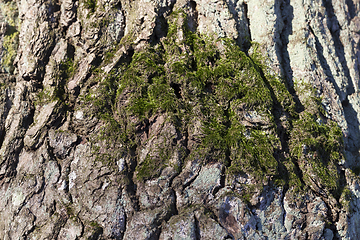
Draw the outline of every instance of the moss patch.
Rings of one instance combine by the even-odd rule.
[[[9,25],[14,27],[15,28],[19,27],[18,26],[19,21],[18,20],[18,10],[17,5],[15,1],[2,1],[0,4],[0,10],[2,14],[5,18],[5,20]]]
[[[14,70],[13,62],[16,56],[19,40],[19,33],[17,30],[20,26],[19,27],[18,15],[18,11],[16,2],[12,1],[6,2],[0,2],[0,10],[5,19],[7,24],[7,28],[4,38],[3,36],[3,41],[2,45],[3,49],[1,60],[1,64],[8,73],[12,73]]]
[[[3,55],[1,61],[1,65],[4,67],[7,72],[12,73],[14,70],[13,62],[17,54],[18,43],[19,39],[19,34],[16,30],[12,30],[15,32],[7,32],[3,39],[3,50],[4,48]]]
[[[303,174],[305,183],[310,186],[314,186],[314,183],[320,187],[324,188],[333,193],[335,193],[340,187],[340,178],[339,171],[336,164],[344,158],[343,149],[344,149],[341,130],[337,124],[323,116],[323,110],[320,104],[320,98],[315,97],[313,92],[308,92],[308,96],[306,100],[309,104],[306,110],[299,114],[299,118],[294,120],[290,140],[290,152],[293,158],[297,159],[300,168]]]
[[[187,158],[199,158],[203,163],[216,161],[221,162],[227,167],[227,174],[246,173],[261,181],[270,179],[278,184],[301,188],[303,184],[311,186],[315,180],[331,192],[335,192],[339,187],[339,175],[337,171],[337,161],[343,157],[342,133],[335,123],[324,117],[321,101],[311,89],[307,87],[297,91],[303,96],[303,107],[298,107],[283,81],[279,77],[272,75],[265,65],[257,45],[253,44],[251,54],[244,53],[236,43],[229,39],[215,39],[189,31],[186,26],[186,15],[181,12],[173,12],[168,19],[168,34],[157,45],[149,45],[133,54],[130,61],[125,61],[104,77],[100,70],[96,74],[100,83],[85,96],[86,101],[91,103],[97,116],[107,122],[104,133],[109,143],[121,145],[125,155],[141,146],[142,142],[136,129],[141,125],[145,125],[152,116],[162,114],[169,117],[179,133],[188,136],[190,127],[199,123],[200,131],[197,136],[197,143]],[[163,168],[167,165],[174,148],[166,147],[157,152],[163,157],[149,157],[138,163],[136,170],[141,180],[158,176]],[[106,65],[116,51],[107,55]]]
[[[95,10],[97,1],[95,0],[85,0],[84,2],[84,6],[91,11],[92,14]]]

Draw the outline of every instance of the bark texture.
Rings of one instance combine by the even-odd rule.
[[[0,239],[215,239],[360,239],[360,61],[360,0],[197,0],[0,0]],[[130,76],[135,80],[146,75],[150,85],[155,71],[138,65],[135,56],[149,48],[155,49],[151,58],[158,58],[158,47],[169,54],[163,62],[164,74],[180,79],[181,73],[172,74],[176,62],[183,62],[195,51],[185,42],[189,33],[210,37],[220,57],[225,46],[219,39],[232,39],[252,60],[259,50],[266,66],[260,76],[281,76],[281,82],[292,97],[300,120],[305,118],[306,99],[313,98],[323,111],[316,120],[321,127],[335,123],[341,130],[343,144],[338,150],[338,157],[321,172],[311,161],[323,150],[318,147],[314,150],[305,144],[301,145],[301,155],[294,155],[291,149],[298,145],[297,126],[281,103],[277,103],[272,92],[274,119],[231,99],[214,102],[209,98],[210,109],[225,106],[220,110],[227,115],[224,126],[233,126],[231,111],[245,131],[240,133],[251,142],[253,132],[262,130],[266,136],[273,134],[279,141],[269,149],[273,164],[264,159],[266,168],[252,173],[240,159],[247,159],[241,148],[230,147],[222,152],[222,146],[205,148],[201,143],[206,137],[206,117],[197,101],[203,93],[196,93],[198,88],[186,88],[184,82],[173,82],[163,88],[175,98],[188,103],[193,114],[188,118],[178,118],[181,128],[163,106],[140,115],[130,111],[138,85],[123,86],[116,80],[127,74],[125,66],[133,66],[139,73]],[[204,84],[204,92],[215,94],[216,84]],[[311,86],[312,92],[301,91],[298,85]],[[168,42],[171,36],[177,45],[175,51]],[[265,157],[266,153],[257,153],[255,159]],[[335,139],[335,135],[321,134],[328,139]],[[271,83],[265,82],[266,88],[272,90]],[[258,142],[254,140],[251,146],[256,148]],[[216,63],[208,60],[206,67]],[[190,100],[184,96],[197,96]],[[284,172],[291,177],[281,177]]]

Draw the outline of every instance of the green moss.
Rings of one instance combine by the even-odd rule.
[[[91,103],[93,106],[93,111],[100,119],[107,120],[111,121],[112,117],[113,109],[117,92],[117,88],[118,88],[116,80],[120,72],[112,71],[106,76],[101,79],[102,71],[93,71],[94,76],[100,76],[95,78],[94,82],[100,82],[98,87],[94,90],[90,90],[84,97],[85,103]]]
[[[232,173],[244,171],[249,172],[255,171],[262,172],[261,176],[276,173],[277,162],[272,154],[274,141],[270,135],[260,130],[253,130],[249,139],[245,135],[247,129],[241,125],[233,112],[229,111],[229,104],[236,101],[240,104],[245,104],[247,109],[256,110],[260,113],[268,114],[269,109],[272,109],[273,98],[267,82],[262,75],[260,61],[247,56],[232,40],[217,40],[226,47],[224,52],[219,52],[213,39],[200,36],[187,30],[183,26],[175,25],[185,16],[179,13],[170,25],[168,35],[164,42],[163,47],[149,48],[134,54],[132,61],[120,81],[122,88],[117,92],[121,93],[125,89],[132,89],[132,93],[127,111],[137,116],[141,119],[148,117],[156,112],[167,112],[182,120],[193,113],[188,101],[199,102],[201,110],[200,114],[204,126],[203,130],[204,136],[199,151],[206,154],[201,154],[204,159],[210,159],[214,158],[225,163],[230,159],[232,163],[230,169]],[[158,166],[147,161],[138,169],[142,174],[154,172],[153,166]],[[286,87],[273,77],[270,82],[275,88],[285,92]],[[293,105],[290,94],[280,95],[282,99],[277,102]],[[177,41],[177,33],[183,31],[185,38],[181,41]]]
[[[158,177],[160,174],[163,168],[167,166],[168,157],[167,155],[165,159],[157,158],[153,158],[149,156],[147,156],[143,163],[137,166],[136,170],[137,172],[137,179],[140,180],[146,180],[150,178]]]
[[[84,6],[88,9],[93,13],[95,10],[97,1],[95,0],[85,0],[84,2]]]
[[[115,57],[115,53],[117,49],[115,48],[113,49],[112,50],[105,53],[105,56],[104,60],[105,64],[111,63],[109,62]]]
[[[95,221],[91,221],[89,224],[90,227],[86,229],[89,231],[91,231],[91,235],[86,239],[88,240],[94,240],[99,239],[99,235],[100,237],[103,232],[103,229],[101,225],[97,222]]]
[[[293,128],[290,139],[290,152],[292,156],[298,160],[300,168],[304,174],[304,180],[310,185],[314,180],[331,192],[335,191],[340,187],[339,184],[340,176],[337,169],[337,163],[344,157],[343,152],[344,148],[342,138],[342,132],[338,125],[334,121],[324,119],[319,109],[316,113],[316,106],[320,99],[316,99],[310,92],[309,97],[315,99],[310,110],[312,112],[305,111],[300,114],[299,119],[293,121]]]
[[[54,86],[50,86],[43,89],[37,94],[35,101],[35,105],[41,106],[48,103],[52,101],[59,101],[64,104],[68,106],[68,96],[66,93],[65,86],[68,82],[69,78],[70,78],[74,75],[75,69],[76,64],[74,63],[72,59],[68,58],[65,61],[61,62],[59,66],[54,69]]]
[[[340,203],[343,205],[341,206],[348,208],[348,211],[351,211],[350,207],[350,203],[353,198],[355,197],[354,195],[348,187],[345,187],[342,192]]]
[[[252,45],[252,54],[243,53],[237,44],[229,39],[216,39],[191,32],[186,27],[186,15],[182,12],[174,12],[168,19],[168,34],[160,43],[153,46],[149,45],[141,50],[136,51],[129,62],[125,62],[116,67],[105,77],[101,71],[94,73],[99,84],[84,96],[84,101],[91,104],[96,115],[106,123],[100,140],[108,143],[110,150],[121,144],[123,150],[120,154],[126,154],[143,145],[135,130],[137,124],[145,123],[154,114],[166,114],[179,131],[186,135],[189,127],[197,121],[201,123],[201,133],[197,144],[188,157],[200,159],[203,163],[215,161],[222,162],[227,168],[227,174],[246,173],[261,181],[269,179],[280,185],[287,185],[293,189],[300,189],[316,180],[333,194],[340,187],[337,161],[343,157],[342,132],[335,123],[325,118],[321,103],[311,86],[298,84],[296,88],[301,97],[302,107],[297,106],[292,95],[288,90],[285,83],[279,77],[272,75],[265,64],[257,44]],[[138,180],[144,180],[157,177],[168,164],[170,157],[176,149],[165,145],[156,147],[156,154],[147,156],[136,168]],[[111,51],[105,57],[104,64],[108,63],[117,51]],[[104,154],[109,161],[116,159],[119,153]],[[165,137],[164,142],[171,142],[169,138]]]
[[[92,223],[91,221],[89,225],[92,227],[97,228],[101,228],[101,224],[100,226],[96,221],[92,221]]]
[[[67,58],[66,60],[61,62],[60,65],[60,74],[62,78],[66,79],[70,79],[74,75],[76,68],[76,64],[72,58]]]
[[[19,21],[18,16],[18,12],[17,3],[14,1],[3,1],[1,2],[0,3],[0,10],[2,14],[5,18],[5,21],[11,26],[15,28],[19,27],[18,25]]]
[[[200,146],[201,158],[210,160],[214,158],[225,163],[231,160],[230,172],[234,173],[243,171],[248,172],[256,171],[261,176],[276,173],[277,162],[272,153],[277,140],[264,131],[257,129],[252,130],[247,137],[248,130],[240,124],[239,118],[234,111],[229,109],[231,103],[243,104],[246,109],[256,111],[263,115],[268,115],[274,104],[274,98],[271,86],[286,93],[285,88],[275,77],[271,78],[270,84],[263,75],[261,65],[257,55],[253,59],[245,54],[233,41],[224,39],[217,42],[213,39],[201,36],[186,29],[186,17],[182,12],[171,15],[175,18],[170,21],[168,34],[162,45],[146,48],[134,54],[130,64],[112,73],[103,79],[96,93],[90,92],[87,98],[93,105],[100,116],[112,116],[113,107],[125,91],[131,91],[128,105],[117,109],[120,115],[126,117],[136,116],[140,120],[148,118],[157,112],[165,112],[170,115],[178,127],[185,126],[193,113],[193,106],[188,102],[196,102],[201,105],[199,113],[203,123],[203,138]],[[142,164],[137,167],[139,178],[153,177],[159,173],[164,165],[148,157]],[[288,95],[280,93],[281,100],[275,101],[292,105],[291,99]],[[225,50],[221,53],[214,44],[222,44]],[[179,42],[177,36],[179,31],[183,32],[184,38]],[[164,156],[161,160],[165,163],[168,157]],[[114,89],[118,90],[114,98]],[[167,151],[164,155],[170,155]],[[133,138],[128,135],[127,139]],[[182,21],[182,25],[177,24]]]
[[[3,55],[1,61],[2,66],[6,69],[5,70],[9,72],[9,73],[13,72],[14,69],[13,62],[16,56],[17,52],[19,37],[19,32],[15,31],[16,32],[8,33],[8,35],[5,35],[3,39],[3,46],[4,50]]]
[[[174,167],[175,171],[180,172],[180,167],[179,162],[172,162],[172,161],[176,155],[178,159],[186,155],[186,150],[181,146],[177,145],[173,146],[172,142],[173,142],[175,136],[173,135],[165,129],[161,133],[155,136],[151,136],[151,138],[149,141],[151,147],[144,160],[136,166],[136,176],[138,180],[145,180],[153,178],[158,177],[163,169],[169,166]],[[171,121],[170,118],[165,121]],[[149,148],[149,145],[145,146]]]
[[[67,104],[68,100],[68,96],[66,94],[65,86],[74,75],[75,73],[76,68],[76,64],[73,59],[68,57],[68,58],[60,63],[58,72],[57,73],[55,78],[56,84],[53,94],[53,100],[59,100]]]
[[[39,92],[36,96],[36,98],[34,104],[36,106],[42,106],[48,103],[52,100],[53,100],[52,92],[51,92],[47,90],[43,90]]]
[[[18,15],[18,11],[16,2],[12,1],[6,2],[0,2],[0,10],[2,15],[7,24],[7,29],[4,37],[3,38],[3,43],[2,43],[4,51],[2,53],[1,64],[8,73],[12,73],[14,69],[13,62],[16,56],[17,52],[19,37],[19,33],[17,30],[20,26],[19,27]]]

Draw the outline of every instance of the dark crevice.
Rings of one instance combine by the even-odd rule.
[[[360,136],[359,125],[360,125],[359,120],[358,118],[357,120],[357,113],[354,109],[350,103],[346,106],[346,101],[343,107],[345,118],[346,121],[349,129],[348,134],[345,139],[345,150],[350,151],[355,157],[359,156],[359,145],[358,136]],[[355,169],[360,166],[358,165],[355,166],[355,164],[360,164],[358,161],[354,164],[352,164],[353,166],[351,166],[354,171]]]
[[[289,36],[293,33],[292,26],[292,21],[294,17],[293,13],[294,9],[290,4],[290,0],[285,0],[283,1],[279,0],[275,0],[275,6],[279,6],[281,11],[281,15],[276,15],[276,21],[275,26],[278,27],[283,25],[283,29],[276,29],[275,33],[280,39],[280,41],[275,41],[276,54],[279,60],[281,67],[282,75],[286,81],[288,85],[288,87],[293,88],[294,83],[293,82],[293,74],[290,62],[289,54],[288,50]],[[294,89],[290,92],[295,93]]]
[[[54,227],[50,236],[48,237],[51,239],[58,239],[58,236],[61,230],[65,225],[69,217],[68,217],[66,213],[62,212],[60,212],[60,216],[56,222],[54,223]]]
[[[277,99],[275,92],[266,78],[264,72],[259,68],[257,69],[261,76],[266,86],[270,92],[271,97],[273,102],[273,106],[271,110],[276,126],[276,130],[279,137],[280,135],[281,151],[274,151],[273,156],[277,160],[280,172],[280,173],[284,173],[288,176],[289,174],[287,168],[283,164],[281,160],[286,158],[283,153],[289,153],[289,144],[290,136],[283,127],[281,123],[281,112],[283,112],[281,105]],[[304,187],[305,185],[303,179],[303,175],[298,163],[297,163],[295,159],[291,159],[295,167],[296,174],[299,178]],[[300,101],[296,101],[297,110],[302,109],[303,111],[304,107]],[[293,95],[298,99],[297,95],[294,93]],[[284,178],[284,176],[279,176],[280,178]],[[288,188],[286,185],[283,187]],[[290,123],[292,126],[291,122]]]
[[[120,11],[122,10],[122,5],[120,1],[118,3],[114,2],[113,5],[114,3],[113,8],[114,8]],[[124,14],[123,16],[125,16]]]
[[[225,187],[226,173],[225,167],[222,167],[221,172],[220,182],[220,186],[217,186],[213,189],[212,194],[215,198],[216,194],[220,191],[219,190]]]
[[[285,213],[284,203],[284,199],[287,192],[289,188],[289,185],[287,184],[285,184],[282,191],[281,198],[281,205],[283,209],[283,213],[282,217],[283,215],[282,223],[285,224],[286,212]]]
[[[23,120],[22,127],[27,130],[31,125],[32,123],[33,125],[35,113],[35,107],[30,102],[26,102],[28,103],[24,104],[23,108],[26,108],[26,105],[28,105],[27,111],[28,111],[27,115],[24,116]]]
[[[280,10],[281,14],[276,16],[276,27],[283,26],[283,29],[276,29],[275,35],[279,37],[280,41],[275,41],[275,46],[277,58],[278,58],[280,63],[281,69],[281,74],[285,81],[285,84],[289,92],[291,93],[296,104],[297,112],[302,112],[304,109],[294,88],[293,72],[290,63],[290,59],[288,49],[289,40],[289,36],[293,34],[292,26],[292,22],[294,17],[293,13],[294,9],[290,4],[290,0],[280,1],[281,0],[276,0],[275,6],[279,5]]]
[[[33,233],[36,228],[36,225],[33,225],[30,229],[23,234],[22,238],[24,239],[28,239],[28,236],[32,233]]]
[[[238,4],[239,0],[227,0],[226,3],[227,3],[229,7],[228,8],[232,16],[235,21],[236,27],[238,34],[237,39],[237,43],[241,48],[243,52],[247,53],[251,46],[251,34],[249,26],[250,24],[250,20],[248,17],[248,7],[246,3],[244,1],[241,5],[242,9],[239,9]],[[243,12],[244,16],[244,18],[240,18],[239,13],[239,12]]]
[[[96,240],[100,239],[100,238],[103,233],[103,228],[97,225],[95,231],[94,229],[94,233],[87,239],[90,240]]]
[[[359,150],[359,143],[356,139],[356,136],[360,136],[360,132],[358,127],[359,125],[359,121],[356,117],[357,113],[354,109],[349,102],[347,98],[342,99],[342,103],[345,117],[349,130],[349,136],[345,136],[345,150],[349,151],[353,154],[355,154],[355,157],[359,155],[358,148]],[[323,54],[323,48],[320,43],[311,26],[309,28],[315,39],[315,43],[316,49],[320,63],[326,74],[328,78],[326,79],[333,84],[337,94],[341,96],[339,87],[335,81],[328,64],[326,59]],[[359,166],[351,166],[353,169]]]
[[[340,177],[339,179],[339,183],[340,189],[338,191],[337,196],[335,196],[337,201],[338,201],[339,204],[341,202],[339,201],[342,194],[344,190],[348,185],[346,178],[345,171],[345,170],[340,167],[338,170],[339,172]]]
[[[340,39],[340,30],[341,28],[336,16],[334,13],[334,9],[331,0],[324,0],[324,6],[325,6],[328,17],[327,18],[327,24],[332,36],[335,46],[335,53],[341,65],[344,72],[344,74],[347,79],[348,86],[346,90],[347,90],[347,95],[349,95],[355,92],[349,69],[347,65],[347,60],[346,62],[344,47]]]
[[[5,127],[1,127],[0,130],[0,148],[1,148],[6,135],[6,132]]]
[[[177,206],[177,197],[176,192],[172,189],[174,196],[174,204],[173,208],[174,212],[173,216],[176,215],[180,214],[179,213],[179,210]]]
[[[335,209],[339,206],[332,206],[330,201],[328,200],[329,198],[325,196],[325,197],[315,192],[315,194],[321,197],[327,208],[327,221],[326,227],[331,230],[334,234],[334,240],[336,240],[341,239],[337,236],[339,236],[336,224],[339,220],[340,211],[336,211],[335,216],[334,216],[332,209]],[[344,208],[341,205],[340,198],[343,191],[347,185],[346,181],[345,172],[344,170],[339,170],[340,179],[339,182],[339,188],[332,194],[335,198],[337,202],[340,206],[340,208]]]
[[[188,3],[189,9],[189,14],[187,16],[187,26],[190,31],[195,32],[196,32],[198,25],[198,13],[197,8],[196,10],[197,5],[195,1],[191,1]]]
[[[54,13],[59,12],[61,7],[59,3],[59,1],[54,1],[52,4],[51,1],[48,9],[49,13],[48,19],[47,17],[47,21],[52,21],[54,16]]]
[[[194,11],[196,11],[196,7],[197,5],[195,1],[190,1],[189,4],[190,8]]]
[[[201,170],[201,165],[200,165],[198,170],[196,172],[187,183],[183,185],[182,189],[184,189],[190,186],[195,180],[198,176]],[[200,161],[199,159],[198,161]]]
[[[84,234],[85,226],[83,222],[84,221],[80,221],[82,220],[78,217],[76,219],[80,222],[81,228],[82,228],[79,236],[81,238]]]
[[[326,217],[326,228],[328,228],[333,231],[334,235],[334,240],[338,240],[338,231],[336,225],[336,224],[339,220],[339,204],[342,205],[339,201],[340,196],[346,185],[345,173],[343,170],[342,173],[340,171],[340,178],[339,183],[340,187],[335,191],[337,192],[332,192],[332,193],[329,199],[329,197],[325,191],[321,191],[321,192],[313,190],[314,189],[311,190],[314,195],[320,197],[326,206],[327,210]],[[336,200],[337,205],[335,207],[333,204],[331,200],[332,195]],[[315,185],[317,183],[312,179]],[[335,216],[333,211],[331,210],[335,210]],[[321,189],[318,185],[316,186],[320,189]]]
[[[126,24],[127,24],[126,17],[127,16],[125,11],[122,7],[120,0],[117,6],[119,8],[116,8],[120,11],[121,11],[123,18],[124,23],[123,27],[124,25],[124,30],[122,32],[121,36],[118,41],[119,44],[120,42],[124,36],[125,32]]]
[[[162,15],[159,16],[158,15],[155,21],[155,25],[153,33],[151,37],[150,38],[150,42],[152,46],[154,46],[160,43],[160,39],[166,36],[168,31],[168,24],[164,16]]]
[[[1,174],[0,176],[0,180],[5,177],[11,178],[15,178],[16,174],[17,176],[17,171],[16,169],[19,161],[19,157],[20,153],[24,146],[23,140],[18,138],[13,141],[13,145],[8,147],[10,147],[10,148],[14,147],[7,155],[7,156],[3,158],[3,164],[6,165],[6,169],[5,174]],[[0,166],[1,167],[2,167],[2,163]]]
[[[139,147],[135,144],[134,146],[129,149],[128,150],[127,156],[124,156],[129,158],[129,161],[125,161],[127,162],[127,170],[126,175],[129,182],[125,185],[125,189],[129,194],[134,207],[135,211],[139,211],[140,207],[139,200],[137,194],[137,186],[134,180],[134,174],[136,170],[137,164],[136,155],[137,147]],[[147,122],[145,122],[145,125],[150,124]],[[149,127],[145,126],[145,128]]]
[[[139,200],[136,194],[137,194],[137,186],[133,180],[136,166],[136,164],[131,164],[133,165],[128,166],[129,170],[127,176],[128,174],[129,183],[125,186],[126,190],[129,194],[131,198],[135,211],[139,211],[140,207]],[[136,161],[134,156],[132,156],[130,161]]]
[[[231,117],[230,104],[230,100],[227,105],[228,105],[226,109],[224,109],[224,114],[226,117],[224,124],[226,126],[227,132],[231,127]],[[225,149],[225,158],[223,163],[225,167],[230,167],[232,163],[231,154],[231,150],[229,146]],[[221,171],[221,176],[220,183],[221,187],[219,189],[215,189],[214,195],[219,191],[222,186],[225,186],[225,169],[224,167]],[[221,105],[220,104],[217,100],[217,104]],[[223,182],[223,183],[221,182],[222,180]]]
[[[172,83],[171,82],[170,87],[174,89],[174,92],[177,98],[180,99],[182,98],[181,91],[181,84]]]
[[[196,10],[197,3],[195,1],[191,0],[188,2],[188,6],[193,10]]]
[[[353,0],[345,0],[346,5],[347,5],[350,17],[350,20],[354,18],[356,15],[356,8],[354,3]]]
[[[285,85],[292,96],[295,103],[296,112],[300,113],[305,109],[300,101],[298,96],[294,88],[293,72],[290,63],[290,58],[288,50],[289,36],[293,34],[292,23],[294,16],[294,9],[291,5],[289,0],[275,0],[275,7],[280,7],[280,13],[276,17],[276,22],[275,24],[276,28],[283,26],[283,29],[275,29],[275,36],[279,36],[279,41],[275,41],[275,48],[277,57],[280,63],[280,68],[282,77],[285,81]],[[274,109],[273,113],[275,117],[276,115],[275,121],[277,128],[277,133],[280,138],[281,142],[281,151],[278,151],[278,158],[287,158],[284,156],[284,152],[289,152],[289,148],[288,144],[290,139],[290,136],[286,129],[284,128],[280,119],[283,111],[280,107]],[[288,174],[285,166],[280,162],[279,166]],[[290,130],[292,127],[292,123],[290,120]],[[301,173],[300,168],[297,166],[299,173]],[[273,92],[272,90],[272,97],[274,100]],[[290,118],[295,116],[286,116]],[[281,106],[277,104],[276,105]]]
[[[309,29],[313,36],[314,36],[315,42],[316,51],[318,56],[318,58],[320,61],[321,66],[323,69],[327,77],[327,79],[326,80],[332,83],[336,91],[337,95],[341,96],[341,92],[339,87],[335,81],[330,69],[330,67],[328,64],[326,59],[323,54],[324,51],[322,46],[320,43],[318,38],[315,34],[311,26],[309,24]]]
[[[331,210],[336,206],[330,206],[327,200],[327,198],[321,197],[327,208],[327,216],[326,227],[331,230],[334,234],[334,236],[333,240],[340,240],[338,237],[338,231],[336,225],[336,224],[338,221],[339,216],[339,212],[337,210],[336,215],[337,216],[333,216],[333,212]]]
[[[150,45],[154,46],[155,45],[159,43],[161,38],[166,37],[168,30],[168,23],[166,19],[167,15],[171,12],[172,12],[174,5],[177,1],[170,1],[170,4],[167,6],[159,8],[156,13],[155,25],[154,30],[151,36],[150,37]],[[141,21],[140,26],[144,22],[144,18],[142,18]]]
[[[248,41],[249,42],[245,43],[244,48],[244,52],[246,52],[247,53],[251,46],[252,36],[251,38],[251,33],[249,25],[250,25],[250,20],[248,16],[248,6],[246,2],[243,2],[244,11],[245,17],[247,21],[247,26],[249,37]]]
[[[349,105],[349,101],[347,96],[346,99],[344,99],[341,103],[343,108],[350,106]]]
[[[93,179],[98,179],[102,178],[106,176],[110,176],[114,173],[110,172],[106,172],[100,175],[98,175]],[[99,190],[101,187],[100,185]],[[95,190],[97,190],[96,188]]]
[[[133,54],[134,56],[135,51],[132,45],[126,47],[126,53],[122,56],[121,57],[115,64],[113,68],[114,69],[118,69],[122,64],[129,65],[132,60]]]
[[[0,129],[0,148],[2,145],[6,135],[5,122],[12,107],[13,103],[13,102],[8,95],[11,88],[11,83],[10,84],[8,83],[13,81],[12,77],[5,76],[1,76],[0,74],[0,80],[1,80],[0,84],[8,85],[9,84],[10,86],[4,91],[6,92],[4,98],[6,99],[2,102],[6,102],[5,103],[2,109],[3,111],[0,117],[1,126]]]
[[[0,175],[0,180],[6,177],[13,177],[17,175],[17,165],[19,161],[19,157],[20,153],[24,146],[23,138],[25,134],[25,132],[33,122],[35,109],[28,101],[24,101],[28,98],[28,89],[24,89],[26,90],[18,97],[22,100],[20,108],[19,106],[21,112],[19,117],[22,118],[20,123],[18,131],[22,132],[21,136],[16,137],[9,145],[3,160],[0,166],[1,168],[5,168],[5,173]]]
[[[195,239],[197,240],[201,240],[201,236],[200,231],[199,221],[197,219],[195,215],[192,217],[194,218],[195,232]]]
[[[298,162],[294,159],[292,159],[292,163],[293,163],[295,168],[295,172],[296,176],[298,176],[300,181],[302,185],[302,186],[306,186],[305,182],[304,181],[303,174],[300,167]]]
[[[160,236],[161,230],[161,226],[159,226],[155,228],[155,231],[150,235],[152,236],[148,236],[150,237],[146,239],[153,240],[158,240]]]

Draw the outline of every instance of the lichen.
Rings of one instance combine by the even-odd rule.
[[[14,70],[13,62],[16,56],[17,52],[19,37],[19,32],[16,31],[12,33],[7,33],[3,38],[3,43],[2,41],[3,49],[4,49],[1,61],[1,64],[7,72],[12,73]]]
[[[18,10],[16,1],[3,1],[1,2],[0,3],[0,10],[2,14],[5,18],[5,21],[11,26],[15,28],[18,28],[19,21],[18,14]]]
[[[7,23],[5,35],[4,35],[2,44],[3,52],[2,50],[1,63],[2,67],[9,73],[12,73],[14,70],[13,62],[16,56],[19,40],[19,34],[18,30],[20,26],[18,15],[18,11],[16,2],[12,1],[5,2],[0,2],[0,9],[1,13],[4,17],[5,22]]]

